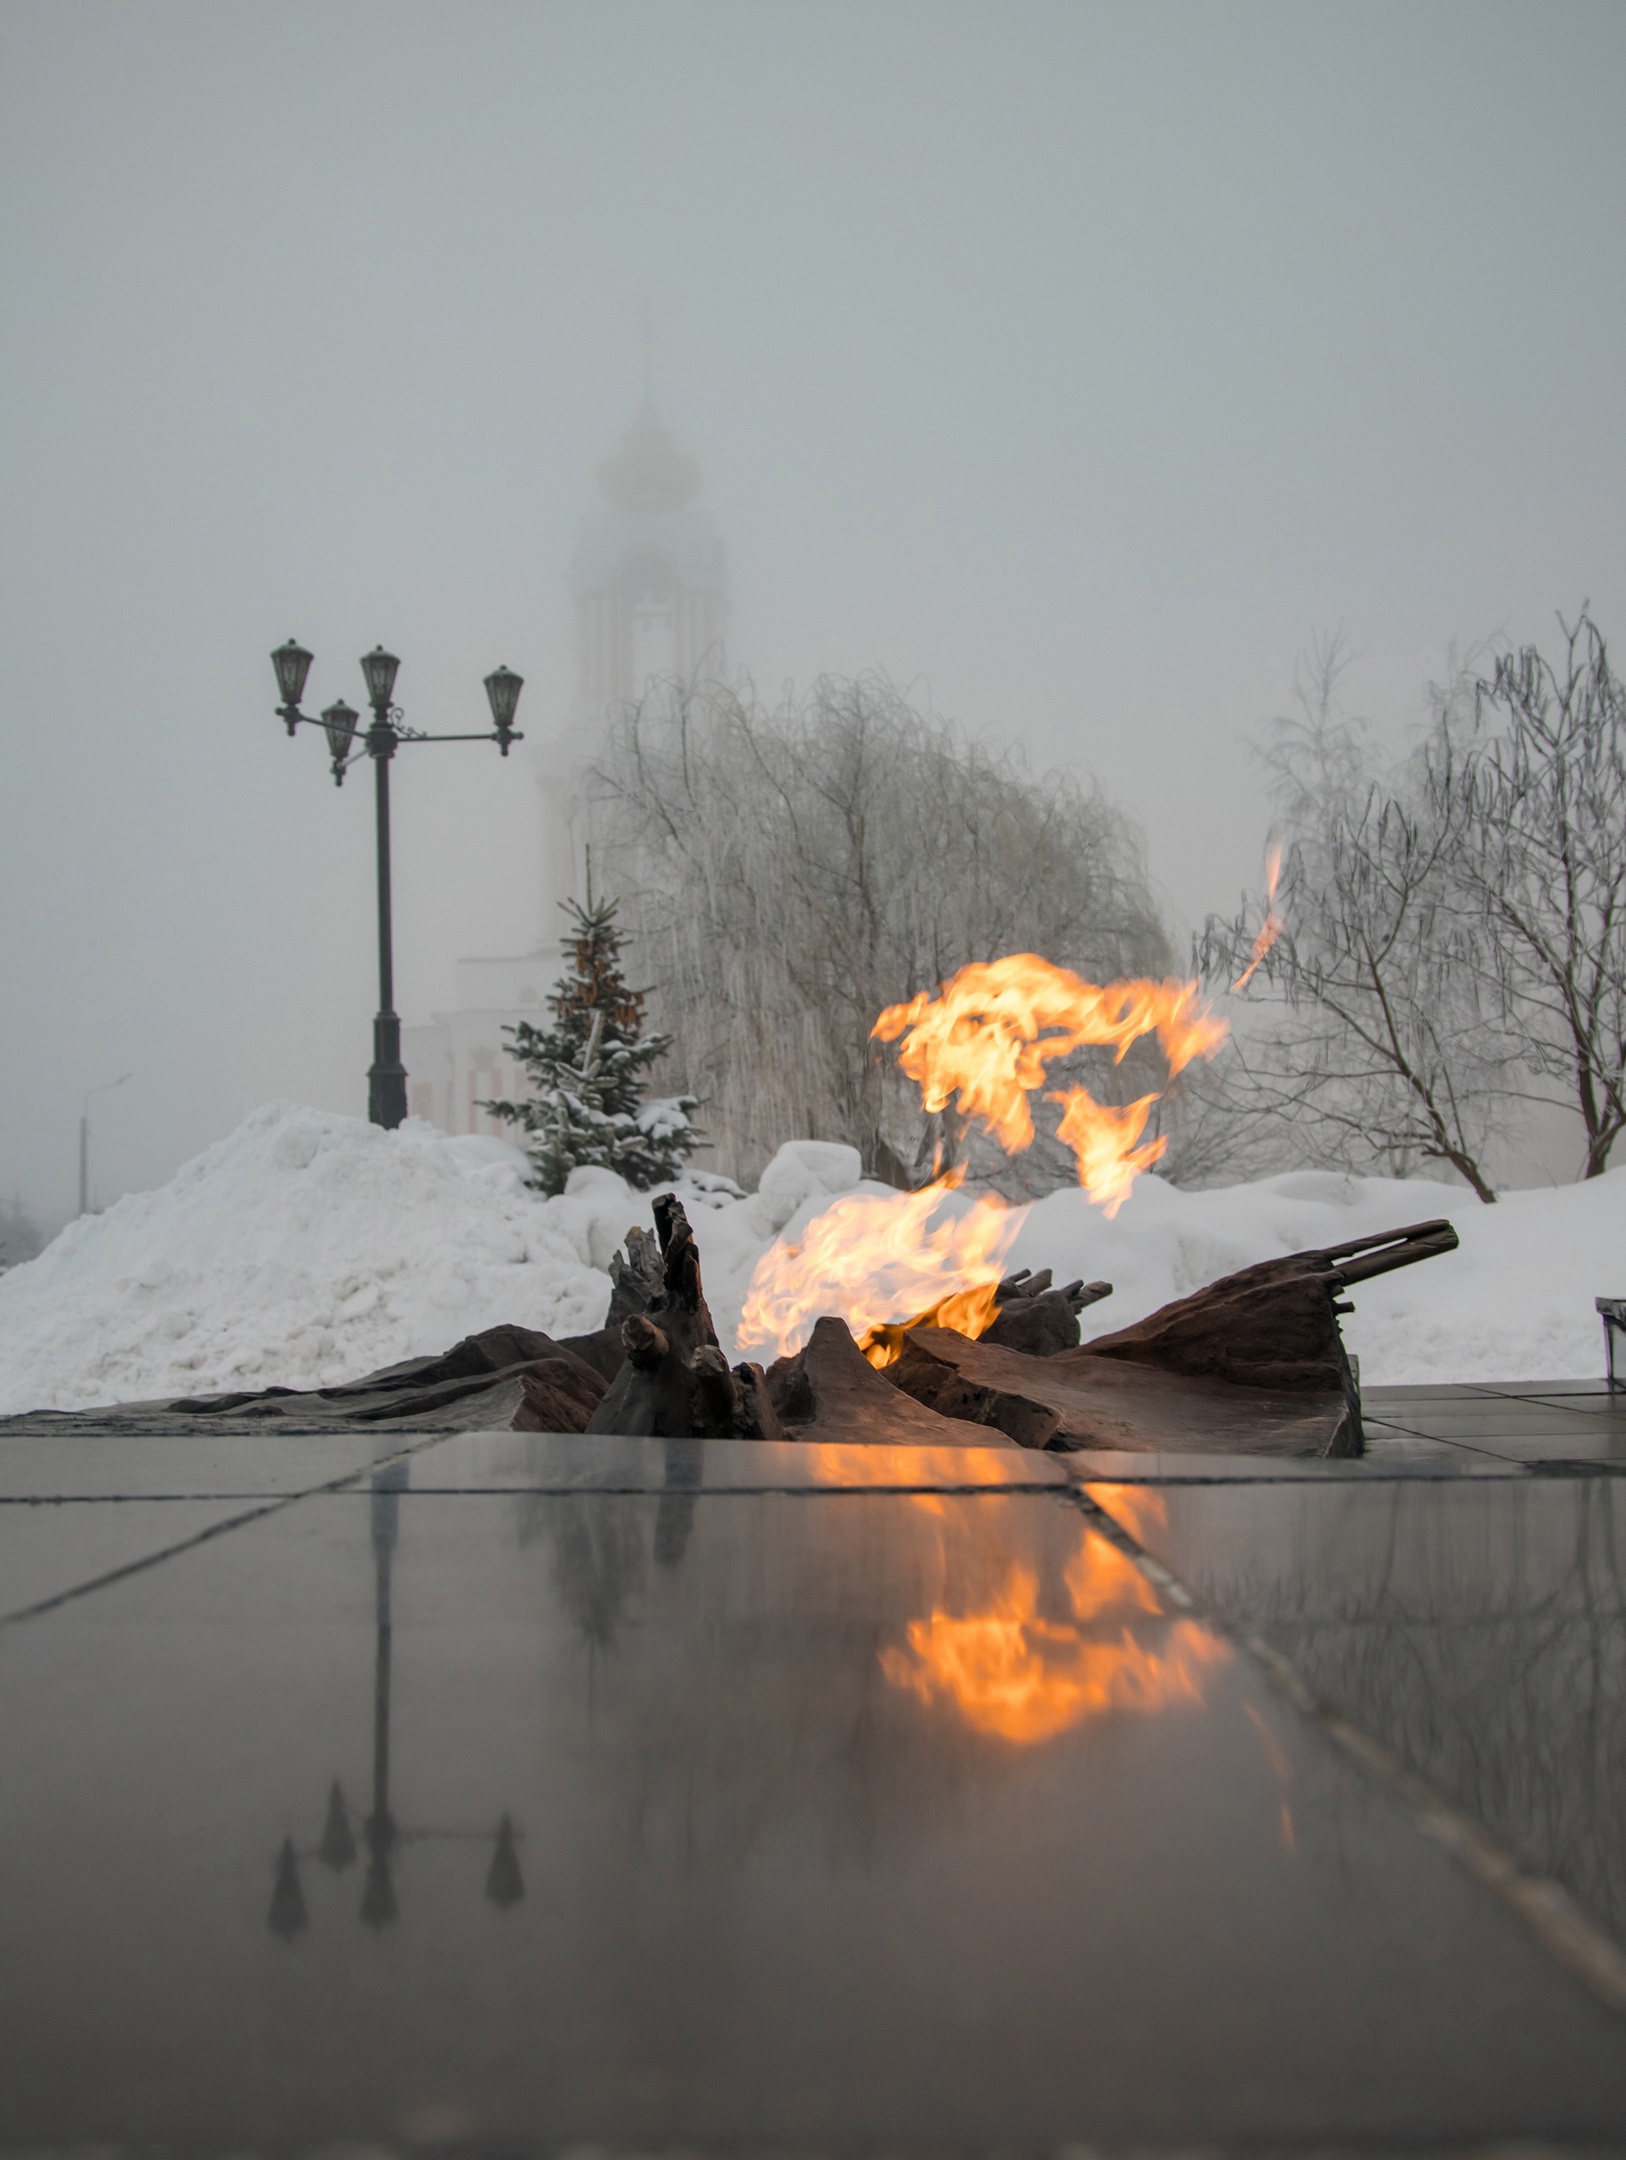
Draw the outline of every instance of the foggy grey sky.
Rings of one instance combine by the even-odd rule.
[[[4,782],[0,792],[0,1184],[57,1221],[72,1208],[81,1091],[133,1067],[132,1083],[96,1106],[99,1195],[155,1182],[273,1094],[364,1114],[374,979],[368,775],[333,790],[316,738],[281,734],[266,652],[291,633],[315,648],[314,703],[361,698],[356,655],[381,640],[404,657],[397,695],[418,727],[484,726],[480,675],[505,660],[528,678],[519,721],[538,734],[561,716],[572,676],[566,564],[594,474],[636,406],[646,294],[664,416],[701,465],[734,575],[729,658],[763,683],[880,665],[974,729],[1091,769],[1147,830],[1152,867],[1179,929],[1256,877],[1265,821],[1243,736],[1286,702],[1298,650],[1339,623],[1358,657],[1350,699],[1398,733],[1454,641],[1538,635],[1583,599],[1625,640],[1622,259],[1626,11],[1618,5],[923,4],[301,0],[0,0]],[[468,746],[405,752],[396,766],[398,1006],[410,1022],[447,1000],[458,955],[523,950],[545,932],[530,767]]]

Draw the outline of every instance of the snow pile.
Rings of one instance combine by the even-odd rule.
[[[329,1386],[504,1321],[567,1336],[601,1325],[609,1299],[608,1262],[631,1224],[651,1222],[650,1199],[607,1170],[576,1170],[565,1195],[546,1200],[525,1187],[525,1157],[502,1141],[447,1137],[415,1121],[390,1134],[356,1120],[277,1103],[264,1108],[160,1188],[73,1224],[39,1257],[0,1276],[0,1413],[247,1388]],[[1487,1208],[1459,1186],[1302,1173],[1196,1194],[1144,1176],[1112,1222],[1075,1190],[1057,1192],[1029,1209],[1007,1263],[1114,1282],[1115,1296],[1085,1314],[1086,1333],[1110,1332],[1223,1274],[1262,1259],[1447,1214],[1459,1228],[1462,1251],[1358,1288],[1344,1333],[1368,1383],[1590,1377],[1603,1370],[1596,1293],[1626,1294],[1626,1169],[1581,1186],[1510,1194]],[[779,1237],[794,1246],[809,1222],[843,1192],[888,1190],[864,1181],[856,1150],[805,1140],[782,1148],[749,1197],[724,1179],[689,1173],[675,1186],[697,1228],[710,1303],[725,1343],[731,1340],[756,1261]]]
[[[442,1351],[463,1334],[505,1319],[563,1335],[601,1324],[610,1287],[600,1268],[613,1249],[591,1195],[547,1205],[524,1186],[525,1158],[502,1141],[445,1137],[416,1121],[391,1134],[359,1120],[273,1103],[179,1171],[168,1185],[71,1224],[37,1259],[0,1277],[0,1409],[61,1408],[225,1389],[330,1385],[413,1355]]]
[[[1264,1259],[1444,1216],[1458,1229],[1461,1250],[1355,1287],[1349,1294],[1357,1310],[1342,1321],[1345,1343],[1359,1358],[1364,1385],[1602,1377],[1604,1344],[1594,1296],[1626,1293],[1626,1168],[1581,1185],[1508,1193],[1488,1207],[1460,1185],[1300,1171],[1238,1187],[1191,1193],[1143,1176],[1115,1221],[1106,1221],[1076,1190],[1054,1194],[1034,1206],[1013,1248],[1011,1265],[1054,1266],[1059,1282],[1075,1276],[1112,1280],[1116,1294],[1083,1316],[1085,1337],[1111,1332],[1231,1271]]]

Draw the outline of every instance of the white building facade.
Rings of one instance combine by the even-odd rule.
[[[519,1140],[517,1129],[478,1107],[491,1099],[517,1100],[527,1092],[529,1078],[514,1058],[503,1031],[522,1019],[545,1029],[551,1018],[545,999],[561,968],[556,949],[519,957],[460,960],[455,972],[456,1002],[451,1012],[435,1014],[429,1023],[402,1027],[402,1052],[408,1075],[408,1111],[450,1134],[476,1133]]]

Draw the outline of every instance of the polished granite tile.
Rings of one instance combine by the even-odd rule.
[[[1488,1436],[1476,1444],[1484,1454],[1519,1463],[1540,1474],[1554,1464],[1585,1464],[1599,1473],[1626,1474],[1626,1437],[1612,1433],[1571,1433],[1564,1434],[1502,1435]]]
[[[235,1498],[208,1500],[45,1501],[0,1503],[0,1623],[119,1571],[143,1563],[246,1515],[255,1503]]]
[[[1556,1429],[1525,1430],[1494,1423],[1489,1429],[1447,1437],[1369,1424],[1368,1434],[1384,1436],[1372,1453],[1381,1455],[1391,1447],[1420,1444],[1446,1445],[1487,1458],[1536,1466],[1552,1460],[1593,1461],[1601,1471],[1613,1467],[1626,1470],[1626,1433],[1597,1421],[1574,1420]]]
[[[1596,1436],[1611,1433],[1626,1440],[1626,1416],[1574,1409],[1557,1401],[1486,1396],[1475,1403],[1457,1402],[1440,1405],[1363,1405],[1363,1416],[1402,1426],[1431,1437],[1476,1442],[1484,1437],[1583,1434]]]
[[[1626,1399],[1626,1389],[1611,1389],[1606,1377],[1519,1382],[1484,1382],[1476,1384],[1485,1392],[1519,1397],[1538,1396],[1561,1398],[1613,1398],[1617,1403]]]
[[[1362,1458],[1366,1463],[1390,1466],[1400,1472],[1436,1470],[1468,1472],[1486,1467],[1485,1451],[1463,1440],[1446,1440],[1394,1423],[1388,1423],[1367,1413],[1363,1415],[1364,1450]]]
[[[51,1432],[0,1433],[0,1501],[22,1498],[156,1498],[269,1497],[302,1493],[359,1474],[422,1444],[397,1432],[310,1435],[267,1434],[108,1435],[64,1427]]]
[[[591,2142],[644,2150],[1021,2151],[1075,2142],[1387,2144],[1626,2135],[1626,2055],[1620,2025],[1217,1635],[1170,1611],[1068,1493],[784,1492],[413,1492],[424,1459],[383,1472],[376,1489],[307,1498],[0,1636],[0,2032],[0,2144],[261,2153],[420,2140],[483,2153]],[[1437,1505],[1440,1485],[1231,1488],[1243,1511],[1400,1493]]]
[[[1558,1389],[1522,1391],[1516,1395],[1505,1391],[1497,1391],[1504,1402],[1534,1402],[1550,1408],[1561,1408],[1577,1416],[1598,1417],[1615,1421],[1626,1421],[1626,1393],[1599,1388],[1566,1392]]]
[[[1626,1396],[1611,1394],[1598,1383],[1577,1383],[1568,1391],[1486,1386],[1473,1396],[1420,1389],[1372,1389],[1363,1391],[1363,1417],[1371,1437],[1383,1436],[1381,1452],[1392,1450],[1397,1436],[1409,1432],[1416,1440],[1455,1444],[1506,1460],[1536,1464],[1551,1460],[1590,1460],[1626,1463]]]
[[[468,1432],[437,1441],[415,1458],[412,1483],[416,1491],[600,1491],[661,1492],[671,1489],[719,1491],[956,1490],[1066,1486],[1068,1476],[1057,1457],[1003,1442],[983,1447],[933,1447],[556,1435],[509,1432]]]
[[[1379,1406],[1402,1399],[1443,1402],[1457,1400],[1474,1400],[1490,1390],[1482,1383],[1404,1383],[1388,1385],[1363,1385],[1361,1389],[1363,1403]]]
[[[1463,1477],[1506,1479],[1529,1474],[1521,1463],[1483,1451],[1403,1433],[1381,1434],[1377,1445],[1361,1458],[1302,1458],[1209,1454],[1088,1450],[1058,1456],[1073,1484],[1087,1484],[1102,1477],[1129,1484],[1287,1483],[1341,1481],[1368,1483],[1394,1479],[1433,1481]]]
[[[1613,1476],[1410,1484],[1138,1489],[1122,1484],[1090,1487],[1093,1496],[1225,1621],[1260,1632],[1329,1700],[1503,1840],[1528,1866],[1558,1879],[1623,1942],[1626,1938],[1626,1487]]]

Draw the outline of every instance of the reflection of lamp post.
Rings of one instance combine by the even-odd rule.
[[[400,1054],[400,1023],[394,1010],[389,827],[389,764],[402,742],[496,741],[505,759],[511,744],[524,738],[511,726],[523,680],[504,665],[483,680],[495,725],[492,734],[429,735],[404,725],[400,709],[391,703],[399,660],[380,646],[360,660],[373,717],[358,752],[354,746],[360,715],[340,699],[314,719],[299,709],[313,655],[290,639],[271,654],[282,702],[276,710],[292,736],[299,725],[321,725],[328,739],[333,776],[339,786],[353,757],[365,754],[374,760],[380,1002],[374,1025],[374,1061],[369,1073],[369,1119],[389,1129],[398,1126],[407,1115],[406,1076]]]
[[[371,1533],[375,1564],[375,1649],[372,1804],[363,1832],[368,1854],[368,1866],[360,1916],[376,1929],[387,1925],[398,1916],[391,1871],[398,1830],[389,1807],[389,1720],[392,1664],[391,1564],[398,1536],[399,1491],[406,1481],[407,1464],[394,1465],[374,1477],[371,1507]]]
[[[89,1165],[88,1146],[89,1138],[88,1107],[91,1096],[100,1092],[108,1092],[125,1084],[132,1076],[127,1072],[114,1081],[94,1087],[85,1092],[79,1128],[79,1216],[89,1213]]]
[[[400,1829],[390,1808],[390,1711],[392,1664],[391,1565],[398,1535],[399,1494],[407,1486],[408,1464],[397,1463],[376,1474],[372,1480],[371,1535],[375,1567],[375,1650],[371,1808],[361,1828],[368,1864],[358,1916],[375,1930],[389,1926],[399,1915],[392,1870],[397,1849],[402,1843],[435,1840],[459,1842],[491,1834],[453,1830]],[[299,1853],[291,1838],[285,1838],[277,1858],[268,1926],[287,1941],[303,1930],[309,1921],[298,1873]],[[484,1891],[490,1901],[504,1911],[524,1898],[525,1888],[516,1848],[520,1835],[506,1811],[500,1821]],[[357,1846],[342,1785],[335,1779],[330,1789],[323,1832],[314,1856],[335,1873],[344,1872],[357,1859]]]

